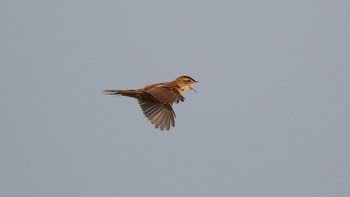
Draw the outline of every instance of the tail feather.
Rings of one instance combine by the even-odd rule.
[[[104,90],[103,93],[107,95],[119,95],[131,97],[136,98],[138,94],[139,94],[137,90],[114,90],[106,89],[108,90]]]

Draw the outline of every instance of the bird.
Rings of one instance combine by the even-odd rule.
[[[191,90],[198,92],[191,85],[198,82],[189,76],[183,75],[170,82],[166,82],[151,84],[139,89],[131,89],[123,90],[107,89],[102,91],[106,95],[118,95],[135,98],[138,102],[141,109],[146,118],[154,125],[156,129],[165,130],[163,129],[169,130],[171,126],[175,128],[175,118],[176,116],[172,106],[174,102],[175,103],[184,102],[185,98],[181,95]]]

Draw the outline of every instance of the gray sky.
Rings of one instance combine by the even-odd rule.
[[[0,106],[0,196],[22,197],[103,196],[223,196],[346,197],[350,196],[350,120],[350,22],[349,1],[312,0],[306,1],[90,1],[17,1],[3,0],[0,4],[0,70]],[[172,80],[180,75],[190,75],[201,83],[194,85],[198,93],[186,93],[186,102],[173,106],[177,115],[176,127],[168,132],[157,131],[143,115],[136,101],[130,98],[106,96],[100,92],[106,88],[124,89],[139,88],[152,83]]]

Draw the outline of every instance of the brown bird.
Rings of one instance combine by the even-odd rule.
[[[191,90],[197,91],[193,89],[192,84],[197,82],[199,82],[188,76],[180,76],[173,81],[153,84],[146,86],[146,87],[134,90],[133,89],[125,90],[104,90],[103,92],[108,95],[119,95],[131,97],[137,99],[140,106],[144,114],[155,127],[163,131],[164,129],[169,130],[171,125],[173,128],[175,125],[175,118],[176,116],[171,104],[176,103],[183,102],[185,98],[181,94]]]

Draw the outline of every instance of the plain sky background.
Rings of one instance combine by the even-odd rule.
[[[154,197],[168,196],[303,197],[350,197],[350,4],[348,0],[284,0],[180,1],[120,1],[76,1],[2,0],[0,4],[0,106],[0,197],[122,196],[127,197],[149,196]],[[106,88],[124,89],[139,88],[152,83],[172,80],[181,75],[189,75],[201,82],[195,85],[197,92],[185,93],[186,102],[173,106],[177,115],[176,127],[167,132],[156,130],[143,115],[136,101],[130,98],[106,96],[100,92]]]

